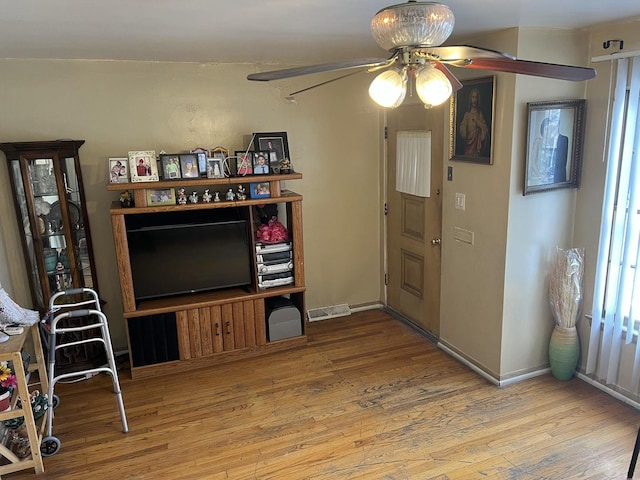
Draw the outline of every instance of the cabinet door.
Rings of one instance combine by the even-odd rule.
[[[266,344],[266,335],[264,327],[264,313],[263,300],[248,300],[220,305],[184,310],[176,312],[177,333],[180,353],[180,359],[188,359],[197,358],[214,354],[254,347]]]
[[[27,266],[30,272],[33,300],[36,307],[43,311],[47,309],[50,297],[56,292],[73,288],[85,287],[97,289],[85,203],[77,150],[83,141],[63,141],[59,142],[33,142],[0,144],[7,157],[18,218],[21,227],[22,239]]]

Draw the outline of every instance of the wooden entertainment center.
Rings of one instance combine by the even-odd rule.
[[[134,183],[108,184],[108,191],[133,191],[134,206],[125,208],[116,200],[110,210],[128,342],[132,378],[141,378],[201,367],[264,354],[305,344],[305,292],[302,220],[302,195],[281,188],[281,181],[302,179],[302,174],[294,172],[287,174],[212,179],[206,178]],[[235,288],[146,300],[136,302],[125,219],[131,215],[153,215],[157,213],[222,208],[236,208],[248,222],[252,239],[253,275],[251,286],[247,288]],[[259,288],[255,254],[256,220],[255,206],[275,203],[279,208],[279,216],[287,228],[292,246],[294,283],[268,288]],[[223,198],[226,190],[258,181],[258,176],[260,182],[270,182],[270,197],[253,199],[175,205],[147,206],[147,190],[175,189],[184,188],[188,191],[220,190]],[[269,342],[265,303],[270,297],[286,296],[300,313],[301,335]],[[161,265],[150,265],[159,275],[164,273]]]

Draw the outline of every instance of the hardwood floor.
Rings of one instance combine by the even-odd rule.
[[[126,373],[120,374],[130,431],[124,435],[109,378],[103,375],[80,383],[55,386],[60,399],[52,429],[61,442],[60,452],[45,459],[45,474],[39,478],[64,479],[145,479],[493,479],[560,480],[577,478],[597,480],[625,478],[640,419],[640,413],[580,380],[561,382],[548,375],[499,389],[441,351],[410,328],[379,310],[310,324],[308,346],[173,377],[169,368],[166,377],[132,381]],[[32,470],[5,476],[12,480],[34,478]]]

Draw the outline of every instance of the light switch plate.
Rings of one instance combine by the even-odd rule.
[[[456,209],[465,210],[465,204],[466,198],[465,194],[461,193],[456,193],[455,196],[455,207]]]

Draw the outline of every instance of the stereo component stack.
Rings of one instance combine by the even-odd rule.
[[[259,243],[256,244],[256,262],[258,277],[258,287],[262,289],[294,284],[293,262],[292,241],[273,244]]]

